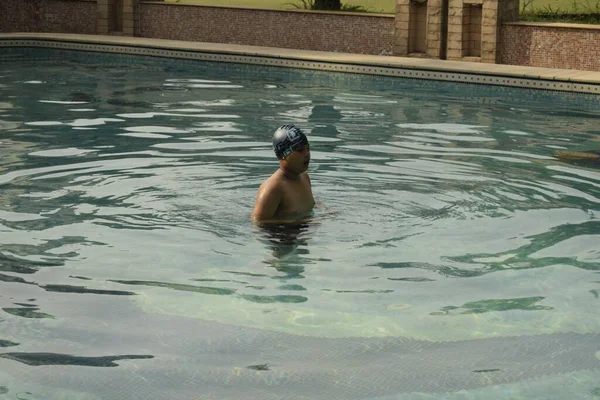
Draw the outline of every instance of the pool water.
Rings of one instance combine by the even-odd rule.
[[[194,322],[327,339],[401,337],[419,341],[446,342],[558,333],[600,334],[600,165],[597,160],[564,161],[558,151],[600,151],[600,108],[595,98],[582,95],[285,69],[68,52],[15,49],[0,57],[0,340],[1,353],[35,353],[30,364],[0,355],[0,398],[112,398],[105,387],[91,383],[96,376],[121,369],[152,368],[168,377],[170,367],[157,356],[165,345],[184,355],[199,335]],[[284,122],[298,125],[307,133],[311,146],[310,174],[317,206],[313,220],[294,226],[259,229],[248,220],[259,184],[278,168],[269,140],[273,131]],[[374,392],[381,398],[552,398],[598,398],[600,370],[574,371],[526,380],[444,388],[440,391]],[[57,365],[45,363],[41,352],[85,358],[133,355],[105,369],[73,357]],[[214,389],[215,398],[247,398],[243,388],[222,380]],[[128,398],[145,398],[133,383],[120,385],[111,374],[117,392]],[[247,354],[262,362],[249,344]],[[260,389],[265,396],[277,382]],[[290,392],[280,398],[301,398]]]

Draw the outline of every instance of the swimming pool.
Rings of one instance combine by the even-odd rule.
[[[289,398],[592,398],[599,393],[600,274],[600,174],[594,162],[568,163],[557,159],[556,152],[600,149],[598,97],[575,94],[251,66],[20,48],[5,51],[0,59],[0,308],[0,393],[11,398]],[[269,142],[272,131],[282,123],[295,123],[308,133],[312,152],[311,177],[318,208],[313,222],[284,229],[258,230],[248,220],[258,186],[277,166]]]

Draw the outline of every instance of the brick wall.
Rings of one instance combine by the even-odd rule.
[[[0,32],[41,32],[93,34],[96,32],[96,0],[0,0]]]
[[[151,3],[140,3],[140,33],[142,37],[249,45],[368,54],[392,54],[394,27],[394,15],[292,11],[250,9]]]
[[[394,43],[406,53],[408,49],[407,37],[399,37],[394,40],[394,16],[372,14],[263,10],[223,7],[191,6],[153,2],[143,2],[138,6],[133,6],[136,36],[155,38],[213,42],[369,54],[391,54]],[[517,22],[501,25],[497,62],[502,64],[600,71],[600,25],[550,24]],[[52,32],[92,34],[96,33],[98,10],[97,0],[0,0],[0,32]],[[432,15],[429,15],[427,43],[439,43],[432,31]],[[405,24],[408,30],[409,20],[407,10],[404,16],[396,21],[396,25]],[[500,14],[516,14],[519,10],[511,9]],[[439,50],[428,45],[428,55]],[[409,0],[405,1],[401,7],[409,8]],[[472,4],[478,0],[469,0]]]
[[[521,23],[505,24],[501,29],[501,52],[500,63],[505,64],[555,68],[574,69],[593,71],[600,71],[600,25],[554,24]]]

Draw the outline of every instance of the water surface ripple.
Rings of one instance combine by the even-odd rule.
[[[577,154],[600,154],[600,113],[575,96],[439,83],[435,88],[427,82],[210,64],[189,65],[114,58],[110,64],[100,58],[29,57],[15,53],[0,63],[0,349],[0,393],[28,392],[58,399],[58,392],[41,388],[48,384],[8,375],[16,362],[29,364],[22,368],[72,368],[83,376],[82,368],[126,365],[160,369],[160,352],[171,338],[131,349],[117,344],[135,334],[124,321],[144,320],[150,327],[166,315],[317,338],[395,337],[438,342],[565,333],[599,334],[600,252],[600,162]],[[256,228],[248,220],[259,184],[278,167],[270,145],[271,132],[282,123],[295,123],[307,131],[313,155],[309,171],[318,205],[313,221],[288,227]],[[558,380],[554,386],[518,385],[506,392],[556,397],[565,382]],[[569,390],[591,397],[599,374],[582,373]],[[472,398],[498,397],[479,389],[468,392]],[[254,373],[269,370],[256,356]],[[199,334],[181,331],[184,338]]]

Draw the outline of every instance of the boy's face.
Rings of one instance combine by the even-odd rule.
[[[310,151],[308,143],[303,145],[299,146],[291,153],[285,157],[285,159],[281,160],[286,169],[288,169],[298,174],[300,174],[307,171],[310,161]]]

